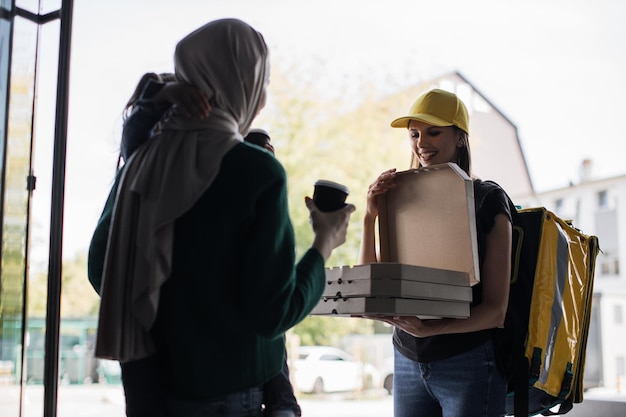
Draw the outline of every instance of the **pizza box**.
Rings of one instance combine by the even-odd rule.
[[[396,186],[378,197],[379,219],[378,223],[379,237],[380,261],[391,262],[467,273],[470,285],[474,285],[480,281],[473,187],[473,181],[454,162],[398,172],[395,178]]]
[[[335,267],[326,269],[326,284],[322,298],[347,297],[387,297],[446,300],[472,302],[472,291],[469,285],[468,274],[463,272],[453,271],[395,263],[375,263],[367,265]]]
[[[466,302],[418,299],[371,297],[354,297],[352,298],[329,298],[318,303],[311,313],[313,315],[343,316],[347,317],[364,315],[373,316],[416,316],[422,319],[455,318],[469,318],[470,304]]]

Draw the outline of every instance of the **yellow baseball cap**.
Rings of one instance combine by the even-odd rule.
[[[466,106],[456,95],[450,92],[439,89],[433,89],[421,95],[409,109],[408,115],[396,119],[391,122],[391,127],[398,128],[407,128],[410,120],[417,120],[435,126],[456,126],[469,134],[469,118]]]

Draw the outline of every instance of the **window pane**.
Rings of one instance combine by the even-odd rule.
[[[21,392],[20,383],[23,366],[23,357],[24,299],[26,282],[25,261],[29,194],[25,183],[30,171],[32,126],[36,56],[35,51],[37,28],[34,23],[17,18],[12,22],[0,18],[0,50],[2,54],[0,68],[0,102],[2,102],[0,139],[3,151],[2,206],[2,239],[0,279],[0,381],[4,385],[2,391],[9,397],[2,402],[3,407],[0,414],[7,417],[18,416]],[[12,45],[9,45],[11,29],[14,29]],[[13,52],[9,63],[8,51]],[[3,1],[3,8],[7,6]]]

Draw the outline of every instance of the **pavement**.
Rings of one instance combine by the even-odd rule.
[[[345,393],[341,394],[307,395],[298,396],[303,413],[303,417],[393,417],[393,399],[381,389],[359,394]],[[57,417],[125,417],[124,408],[124,398],[121,385],[96,384],[59,386]],[[599,390],[591,390],[585,394],[583,403],[574,405],[573,410],[568,413],[567,417],[626,417],[626,393],[618,393]],[[24,392],[24,400],[22,417],[41,417],[43,413],[43,385],[26,385]],[[12,385],[0,385],[0,417],[19,417],[19,387]]]
[[[57,417],[125,417],[123,391],[121,385],[96,384],[85,385],[61,385],[58,392]],[[393,417],[393,404],[391,396],[381,390],[363,395],[343,394],[331,394],[304,396],[298,399],[304,417]],[[43,405],[44,391],[42,385],[26,385],[24,393],[24,403],[22,417],[41,417],[43,413]],[[0,417],[19,417],[19,390],[17,386],[0,386]]]

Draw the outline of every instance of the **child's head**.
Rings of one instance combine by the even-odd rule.
[[[408,129],[412,148],[411,167],[414,168],[449,162],[454,162],[470,176],[471,158],[468,138],[469,126],[469,118],[467,110],[464,104],[455,94],[439,89],[433,89],[421,95],[411,106],[407,115],[396,119],[391,122],[391,127]]]
[[[276,153],[271,143],[271,139],[268,132],[263,129],[257,128],[252,128],[244,138],[244,141],[255,144],[266,149],[272,153]]]
[[[174,81],[175,77],[174,73],[161,73],[159,74],[150,72],[143,75],[139,81],[135,89],[124,108],[124,116],[128,115],[128,114],[134,105],[139,99],[147,84],[151,81],[161,83],[165,83]]]
[[[270,137],[267,131],[257,128],[252,128],[245,137],[244,140],[248,142],[253,143],[259,146],[263,147],[270,142]]]

